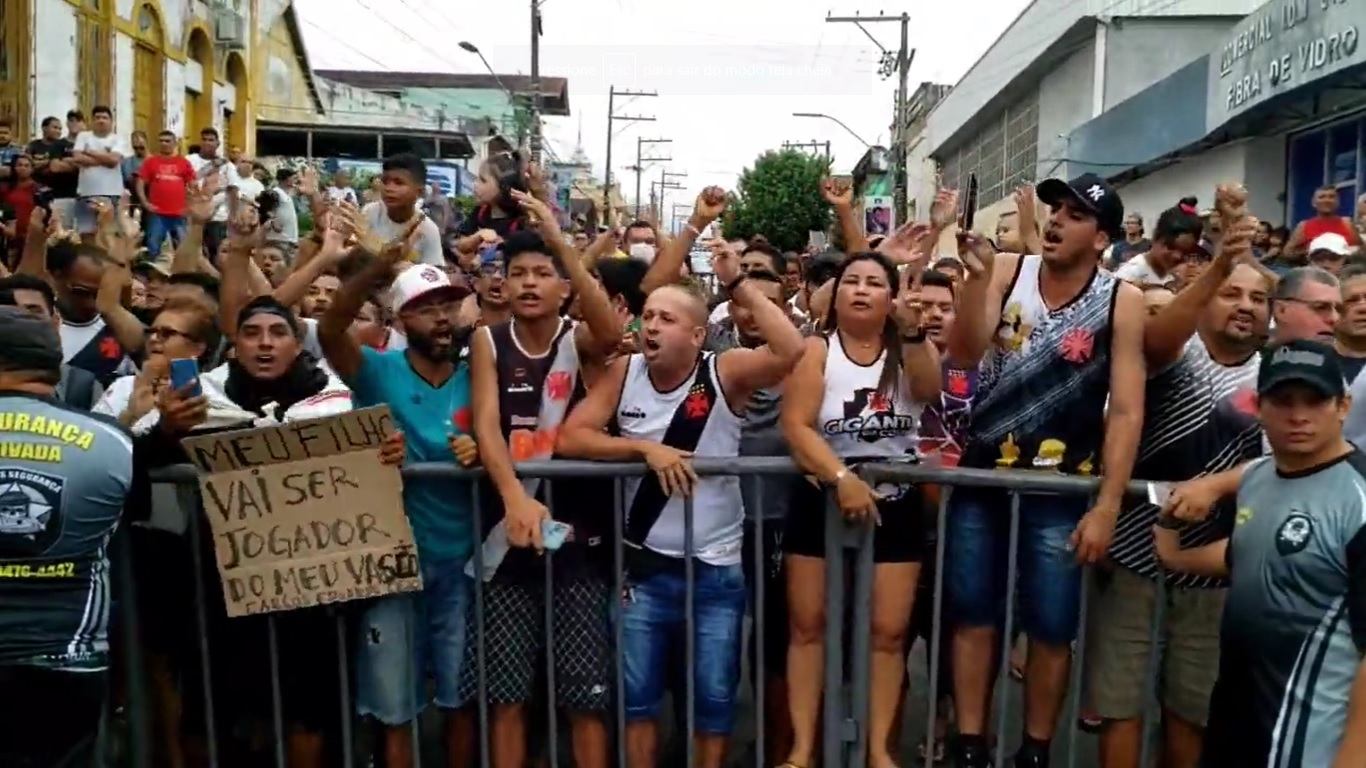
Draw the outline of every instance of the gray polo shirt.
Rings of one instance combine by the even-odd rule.
[[[1206,765],[1331,766],[1346,726],[1347,702],[1366,647],[1366,454],[1356,451],[1334,462],[1295,474],[1281,474],[1270,457],[1256,460],[1247,467],[1239,489],[1235,525],[1227,550],[1231,574],[1221,629],[1219,676],[1212,696],[1204,759]]]

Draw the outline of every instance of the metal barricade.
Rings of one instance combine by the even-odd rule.
[[[865,766],[868,752],[870,646],[873,577],[873,525],[846,523],[828,496],[824,531],[827,545],[825,659],[820,750],[824,766]],[[607,720],[613,765],[627,766],[622,597],[626,591],[623,537],[624,481],[648,471],[643,465],[554,460],[519,464],[519,475],[550,480],[593,477],[613,480],[613,499],[560,499],[560,504],[612,504],[611,653],[614,708]],[[929,463],[863,465],[857,471],[870,482],[896,482],[999,489],[1009,494],[1011,522],[1006,595],[1015,595],[1020,494],[1093,495],[1098,480],[1040,472],[943,468]],[[220,588],[201,579],[212,553],[201,551],[198,514],[190,513],[187,534],[195,568],[196,625],[208,766],[223,766],[216,720],[212,656],[225,650],[216,648],[205,606],[206,592]],[[784,524],[761,514],[752,517],[754,561],[749,608],[755,651],[753,765],[779,764],[787,755],[765,755],[765,602],[773,598],[764,587],[764,526]],[[683,707],[683,754],[689,766],[694,765],[696,637],[693,507],[690,498],[685,504],[684,690],[674,691],[675,707]],[[910,691],[928,702],[924,734],[908,733],[914,744],[923,738],[931,755],[934,749],[940,651],[943,635],[946,524],[950,493],[943,493],[938,511],[932,629],[928,652],[929,691]],[[544,671],[547,696],[543,722],[547,765],[572,764],[572,750],[561,750],[556,689],[553,552],[544,556]],[[477,711],[477,752],[465,764],[490,765],[490,706],[487,698],[486,585],[477,577],[473,582],[474,622],[465,648],[476,660],[477,696],[465,705]],[[357,720],[348,662],[351,631],[339,613],[335,632],[341,700],[337,704],[343,766],[359,766],[355,727]],[[788,458],[696,458],[693,466],[699,477],[748,476],[795,479],[799,472]],[[275,766],[286,765],[286,727],[280,680],[280,652],[274,615],[266,619],[270,675],[272,751]],[[1007,664],[1015,618],[1013,599],[1008,599],[1001,635],[1001,664],[996,687],[997,766],[1005,764],[1009,720]],[[1067,766],[1078,764],[1076,729],[1085,652],[1086,591],[1084,587],[1068,695],[1072,703],[1065,720]],[[147,729],[154,712],[130,712],[125,765],[154,766]],[[128,630],[124,651],[129,660],[128,707],[146,708],[148,698],[136,633]],[[154,482],[178,484],[183,510],[198,510],[196,476],[190,466],[160,470]],[[418,464],[403,469],[406,478],[481,478],[482,470],[466,470],[444,464]],[[1156,642],[1149,658],[1144,725],[1143,765],[1148,765],[1150,720],[1156,698]],[[482,531],[480,486],[470,483],[474,532]],[[413,751],[419,766],[424,746],[419,715],[411,724]],[[1151,637],[1159,638],[1163,596],[1159,592]],[[846,600],[852,600],[849,653],[845,659]],[[482,548],[474,542],[474,574],[483,574]],[[125,600],[118,601],[125,626],[135,621]],[[848,564],[853,563],[853,590],[846,591],[844,578]],[[744,740],[731,735],[732,762]],[[533,713],[526,710],[527,734],[532,733]],[[546,501],[553,511],[556,500],[551,492]],[[409,666],[410,681],[421,672]],[[1132,490],[1140,493],[1145,486],[1134,482]],[[763,509],[761,482],[757,505]],[[743,685],[743,673],[735,681],[737,689]]]

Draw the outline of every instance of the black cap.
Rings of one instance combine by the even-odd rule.
[[[60,337],[51,322],[13,306],[0,306],[0,370],[11,371],[60,371],[63,359]]]
[[[1036,197],[1048,206],[1057,206],[1065,199],[1069,199],[1096,216],[1099,229],[1107,233],[1113,241],[1122,235],[1124,208],[1120,196],[1104,179],[1094,174],[1087,173],[1068,181],[1055,178],[1046,180],[1036,186]]]
[[[1258,374],[1257,387],[1259,395],[1264,395],[1276,387],[1289,383],[1299,383],[1310,387],[1327,397],[1339,397],[1346,393],[1346,385],[1338,354],[1332,346],[1319,342],[1307,340],[1293,340],[1263,350]]]

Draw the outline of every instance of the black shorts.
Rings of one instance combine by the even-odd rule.
[[[555,687],[557,704],[578,712],[603,712],[611,707],[613,667],[610,645],[610,588],[607,582],[589,573],[556,577],[552,599]],[[488,701],[493,704],[523,703],[531,700],[544,667],[545,639],[545,593],[543,581],[496,577],[484,585],[484,656]],[[475,601],[471,600],[467,627],[469,642],[459,688],[459,700],[474,701],[478,693],[477,627],[474,612]]]
[[[67,672],[27,666],[0,666],[0,766],[7,768],[84,768],[91,765],[96,751],[97,735],[107,680],[106,672]]]
[[[879,502],[878,507],[881,523],[875,529],[873,536],[873,559],[875,563],[921,562],[926,548],[926,535],[921,494],[916,486],[910,485],[899,498]],[[825,523],[827,493],[806,483],[794,486],[783,541],[784,553],[824,559],[826,554]]]

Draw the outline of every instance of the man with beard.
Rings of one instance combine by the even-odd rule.
[[[1351,265],[1339,275],[1343,312],[1337,328],[1335,347],[1348,382],[1354,382],[1366,364],[1366,265]]]
[[[1175,268],[1197,252],[1204,224],[1199,217],[1177,206],[1166,210],[1159,216],[1153,238],[1146,253],[1139,253],[1132,256],[1114,271],[1115,277],[1140,286],[1154,284],[1163,285],[1176,281]]]
[[[765,755],[788,755],[792,746],[786,679],[788,636],[788,616],[781,540],[794,478],[786,476],[745,475],[740,478],[742,497],[746,514],[743,559],[747,582],[763,579],[765,636],[763,645],[765,678],[754,683],[765,685]],[[784,388],[780,385],[754,390],[742,415],[739,456],[789,456],[789,449],[778,424],[779,402]],[[705,350],[716,354],[734,348],[755,349],[765,344],[753,310],[736,303],[729,303],[726,318],[709,324]],[[785,313],[793,324],[792,309],[785,299],[784,282],[761,263],[745,270],[744,259],[765,255],[756,251],[739,260],[748,284]],[[758,532],[754,521],[762,516],[761,562],[755,564],[753,541]],[[757,638],[751,634],[751,670],[757,675]],[[681,675],[670,681],[676,694],[685,690]]]
[[[694,453],[713,457],[739,455],[742,410],[756,391],[778,385],[793,370],[803,351],[802,337],[784,311],[742,274],[737,259],[727,250],[715,258],[714,271],[734,301],[752,312],[764,345],[756,349],[735,348],[721,353],[703,353],[707,316],[705,301],[686,286],[668,285],[649,293],[642,318],[642,353],[616,360],[569,417],[559,435],[557,450],[565,456],[612,461],[645,461],[652,471],[643,478],[627,478],[624,483],[630,501],[625,526],[629,588],[623,611],[625,689],[621,694],[627,713],[626,749],[630,768],[654,766],[658,750],[657,722],[670,653],[685,625],[683,594],[690,556],[694,583],[697,764],[710,768],[720,766],[733,723],[742,626],[746,600],[741,559],[743,516],[740,484],[734,476],[697,479],[688,460]],[[693,495],[691,537],[684,531],[686,495]],[[620,437],[604,431],[611,421],[618,423]]]
[[[544,530],[552,522],[545,480],[517,478],[515,464],[551,458],[557,433],[569,408],[583,396],[581,362],[600,361],[620,342],[620,326],[610,301],[565,240],[549,206],[524,192],[511,192],[539,231],[511,233],[502,244],[511,319],[484,325],[472,336],[470,358],[473,397],[479,404],[473,423],[480,455],[496,494],[487,494],[481,578],[484,582],[486,692],[492,705],[492,762],[498,766],[523,766],[527,758],[526,704],[534,694],[540,656],[546,652],[545,602],[552,602],[556,705],[569,710],[576,763],[584,768],[607,768],[609,744],[605,713],[611,705],[609,628],[610,580],[611,504],[588,502],[595,494],[573,481],[555,481],[555,523],[569,526],[571,534],[553,556],[553,595],[545,592]],[[461,699],[478,695],[479,665],[471,655],[462,675]],[[571,291],[579,296],[582,325],[560,316]],[[591,489],[611,495],[611,483]],[[472,562],[466,572],[475,576]]]
[[[300,304],[300,311],[301,317],[315,319],[321,318],[332,304],[341,283],[337,275],[329,273],[323,273],[314,279],[309,285],[306,293]]]
[[[1218,663],[1219,621],[1227,586],[1226,580],[1183,574],[1166,575],[1155,557],[1151,528],[1159,519],[1160,507],[1146,501],[1128,505],[1119,518],[1109,556],[1115,567],[1099,576],[1090,632],[1089,676],[1095,710],[1104,721],[1100,742],[1101,764],[1107,768],[1138,768],[1141,752],[1147,674],[1161,674],[1163,765],[1175,768],[1197,767]],[[1254,411],[1259,352],[1267,331],[1272,278],[1254,265],[1251,243],[1256,225],[1245,219],[1226,233],[1209,268],[1146,323],[1144,345],[1149,371],[1143,430],[1134,474],[1149,480],[1174,483],[1221,472],[1262,454],[1262,433]],[[1181,530],[1182,547],[1197,547],[1228,536],[1234,509],[1225,505],[1204,521]],[[1166,579],[1161,670],[1147,670],[1152,617],[1160,594],[1157,579]]]
[[[1019,497],[1019,629],[1029,636],[1023,744],[1015,757],[1016,766],[1045,766],[1066,686],[1080,608],[1081,567],[1101,560],[1107,551],[1132,467],[1142,423],[1144,387],[1143,331],[1144,309],[1140,290],[1098,269],[1100,255],[1120,234],[1124,207],[1117,193],[1102,178],[1087,173],[1069,182],[1053,178],[1038,185],[1037,193],[1051,210],[1040,256],[995,255],[990,245],[973,239],[964,257],[970,273],[959,305],[972,310],[959,313],[947,344],[950,359],[962,366],[983,362],[960,465],[974,468],[1013,467],[1092,475],[1102,462],[1105,472],[1094,503],[1088,511],[1086,497],[1024,494]],[[1007,553],[1011,526],[1010,501],[1003,491],[961,488],[952,495],[948,517],[945,582],[948,611],[953,627],[954,698],[960,737],[956,764],[968,768],[988,765],[987,719],[999,633],[997,622],[1004,611]]]
[[[374,717],[384,726],[383,751],[389,768],[405,768],[415,763],[410,725],[429,701],[426,682],[429,672],[435,679],[435,703],[446,713],[444,737],[449,765],[460,766],[473,752],[472,721],[459,712],[458,682],[466,645],[465,623],[472,586],[462,570],[473,544],[470,484],[450,478],[410,478],[403,485],[404,508],[413,528],[424,587],[421,592],[385,597],[371,604],[359,624],[357,712]],[[367,265],[345,282],[318,324],[319,341],[330,365],[352,389],[357,406],[387,404],[408,440],[408,459],[413,462],[449,461],[452,436],[469,433],[472,418],[468,370],[458,362],[456,330],[457,294],[440,267],[422,263],[400,272],[391,289],[394,315],[407,340],[407,347],[383,352],[364,346],[348,331],[368,296],[391,278],[396,265],[416,245],[420,230],[415,217],[399,239],[389,242]]]

